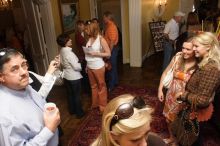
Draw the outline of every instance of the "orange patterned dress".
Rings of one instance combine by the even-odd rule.
[[[183,104],[179,104],[176,99],[177,94],[180,93],[184,93],[186,84],[187,80],[188,81],[192,74],[195,70],[195,68],[193,68],[186,72],[184,72],[184,63],[182,60],[181,62],[182,58],[183,57],[179,57],[175,64],[174,71],[174,77],[169,89],[168,88],[165,100],[165,103],[163,111],[163,115],[170,121],[173,121],[178,113],[183,107]]]

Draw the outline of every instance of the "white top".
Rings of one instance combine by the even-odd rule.
[[[88,55],[85,52],[85,58],[87,62],[87,67],[91,69],[99,69],[103,67],[105,65],[102,57],[95,57]],[[100,39],[101,36],[99,34],[96,39],[93,43],[94,44],[91,44],[91,40],[90,38],[86,45],[87,48],[89,48],[89,51],[96,52],[102,52],[101,40]]]
[[[31,71],[28,72],[35,76],[42,85],[41,86],[39,90],[40,91],[36,91],[43,97],[46,98],[51,90],[56,80],[56,76],[52,75],[53,74],[46,73],[45,76],[42,76]],[[30,85],[33,81],[29,76],[29,83]]]
[[[67,79],[68,80],[77,80],[82,78],[82,76],[80,72],[82,70],[81,65],[79,62],[79,60],[77,56],[73,53],[72,48],[68,47],[62,47],[60,53],[61,63],[63,70],[63,78]]]
[[[43,116],[43,109],[46,102],[44,97],[43,99],[34,89],[32,89],[30,85],[23,90],[19,91],[8,88],[0,84],[0,142],[0,146],[58,146],[58,130],[54,133],[47,128],[44,123]]]
[[[170,21],[169,20],[165,26],[164,32],[166,35],[167,33],[170,40],[175,40],[179,35],[179,24],[172,18]]]

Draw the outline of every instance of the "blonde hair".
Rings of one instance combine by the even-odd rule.
[[[207,56],[200,61],[198,65],[200,66],[198,67],[201,67],[207,64],[210,60],[214,60],[217,65],[218,69],[220,69],[220,48],[218,40],[215,34],[214,34],[210,32],[203,32],[199,34],[192,39],[196,41],[205,47],[210,48],[208,52],[208,56]]]
[[[129,94],[125,94],[115,98],[108,103],[103,114],[102,119],[102,129],[101,133],[97,139],[93,142],[91,146],[118,146],[118,145],[113,138],[112,140],[111,132],[112,132],[117,136],[119,136],[125,134],[134,132],[139,129],[146,125],[149,126],[149,130],[150,128],[150,124],[152,119],[151,116],[153,109],[148,106],[145,107],[141,109],[138,109],[134,108],[134,114],[130,117],[126,119],[122,119],[118,121],[115,125],[112,126],[112,130],[110,130],[110,126],[112,119],[115,114],[116,109],[122,104],[125,103],[131,103],[134,97],[135,96],[133,96]]]

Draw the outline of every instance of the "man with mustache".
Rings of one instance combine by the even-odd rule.
[[[3,146],[32,146],[36,145],[41,146],[58,146],[58,134],[57,127],[60,122],[60,116],[58,108],[55,108],[54,114],[49,113],[43,109],[46,102],[44,97],[40,96],[36,91],[29,86],[29,77],[27,61],[24,58],[22,54],[17,51],[13,49],[1,49],[0,52],[0,102],[0,145]]]

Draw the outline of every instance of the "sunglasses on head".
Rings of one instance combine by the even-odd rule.
[[[124,103],[122,104],[117,108],[115,113],[111,121],[110,126],[110,130],[112,130],[112,126],[116,124],[119,120],[123,119],[127,119],[133,115],[134,113],[134,107],[138,109],[141,109],[146,106],[146,104],[143,98],[139,96],[136,97],[135,96],[131,103]]]
[[[8,51],[8,49],[7,48],[3,48],[1,49],[0,50],[0,57],[3,57]]]

